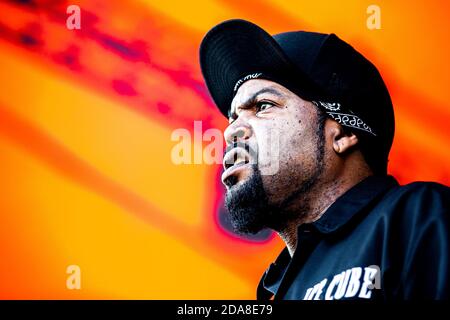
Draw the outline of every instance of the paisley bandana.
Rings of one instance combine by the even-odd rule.
[[[342,112],[340,103],[331,103],[319,101],[312,101],[317,107],[321,107],[325,109],[325,111],[329,116],[342,125],[345,126],[357,129],[362,130],[376,136],[376,133],[372,130],[370,126],[365,123],[362,119],[355,115],[350,112]]]

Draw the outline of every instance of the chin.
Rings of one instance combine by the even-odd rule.
[[[253,166],[247,175],[237,181],[225,181],[231,185],[227,189],[225,201],[226,206],[230,214],[231,222],[235,231],[242,234],[255,234],[268,226],[267,222],[271,216],[270,207],[268,204],[261,177],[257,167]]]

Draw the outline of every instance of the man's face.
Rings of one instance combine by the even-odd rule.
[[[301,197],[307,197],[309,189],[319,181],[324,165],[324,146],[323,127],[324,121],[313,104],[302,99],[284,87],[274,82],[255,78],[242,84],[232,102],[230,113],[230,124],[224,134],[228,146],[224,161],[225,170],[221,178],[227,189],[226,204],[236,231],[243,233],[255,233],[266,227],[276,230],[283,228],[286,223],[305,212],[306,198],[303,202]]]

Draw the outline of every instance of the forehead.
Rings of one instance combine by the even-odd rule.
[[[268,95],[275,95],[279,97],[287,98],[291,96],[293,93],[283,86],[275,82],[269,80],[261,79],[253,79],[248,81],[247,81],[240,86],[236,94],[231,103],[231,112],[233,112],[238,106],[243,104],[257,93],[261,91]],[[267,88],[269,90],[263,90]]]

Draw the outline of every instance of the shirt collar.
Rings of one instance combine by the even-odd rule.
[[[320,219],[310,224],[306,224],[298,226],[298,238],[301,234],[305,230],[320,232],[315,234],[328,234],[336,231],[348,223],[351,219],[381,196],[391,188],[397,186],[398,182],[391,176],[370,176],[354,186],[338,198],[326,211]],[[257,291],[258,299],[268,299],[271,295],[276,294],[286,271],[292,259],[289,254],[287,247],[285,247],[276,260],[266,271],[259,284]]]
[[[352,219],[356,214],[360,212],[366,207],[389,189],[395,186],[398,186],[398,182],[390,174],[385,176],[369,176],[351,188],[338,198],[325,212],[321,217],[321,218],[311,224],[320,232],[326,234],[336,231]]]

